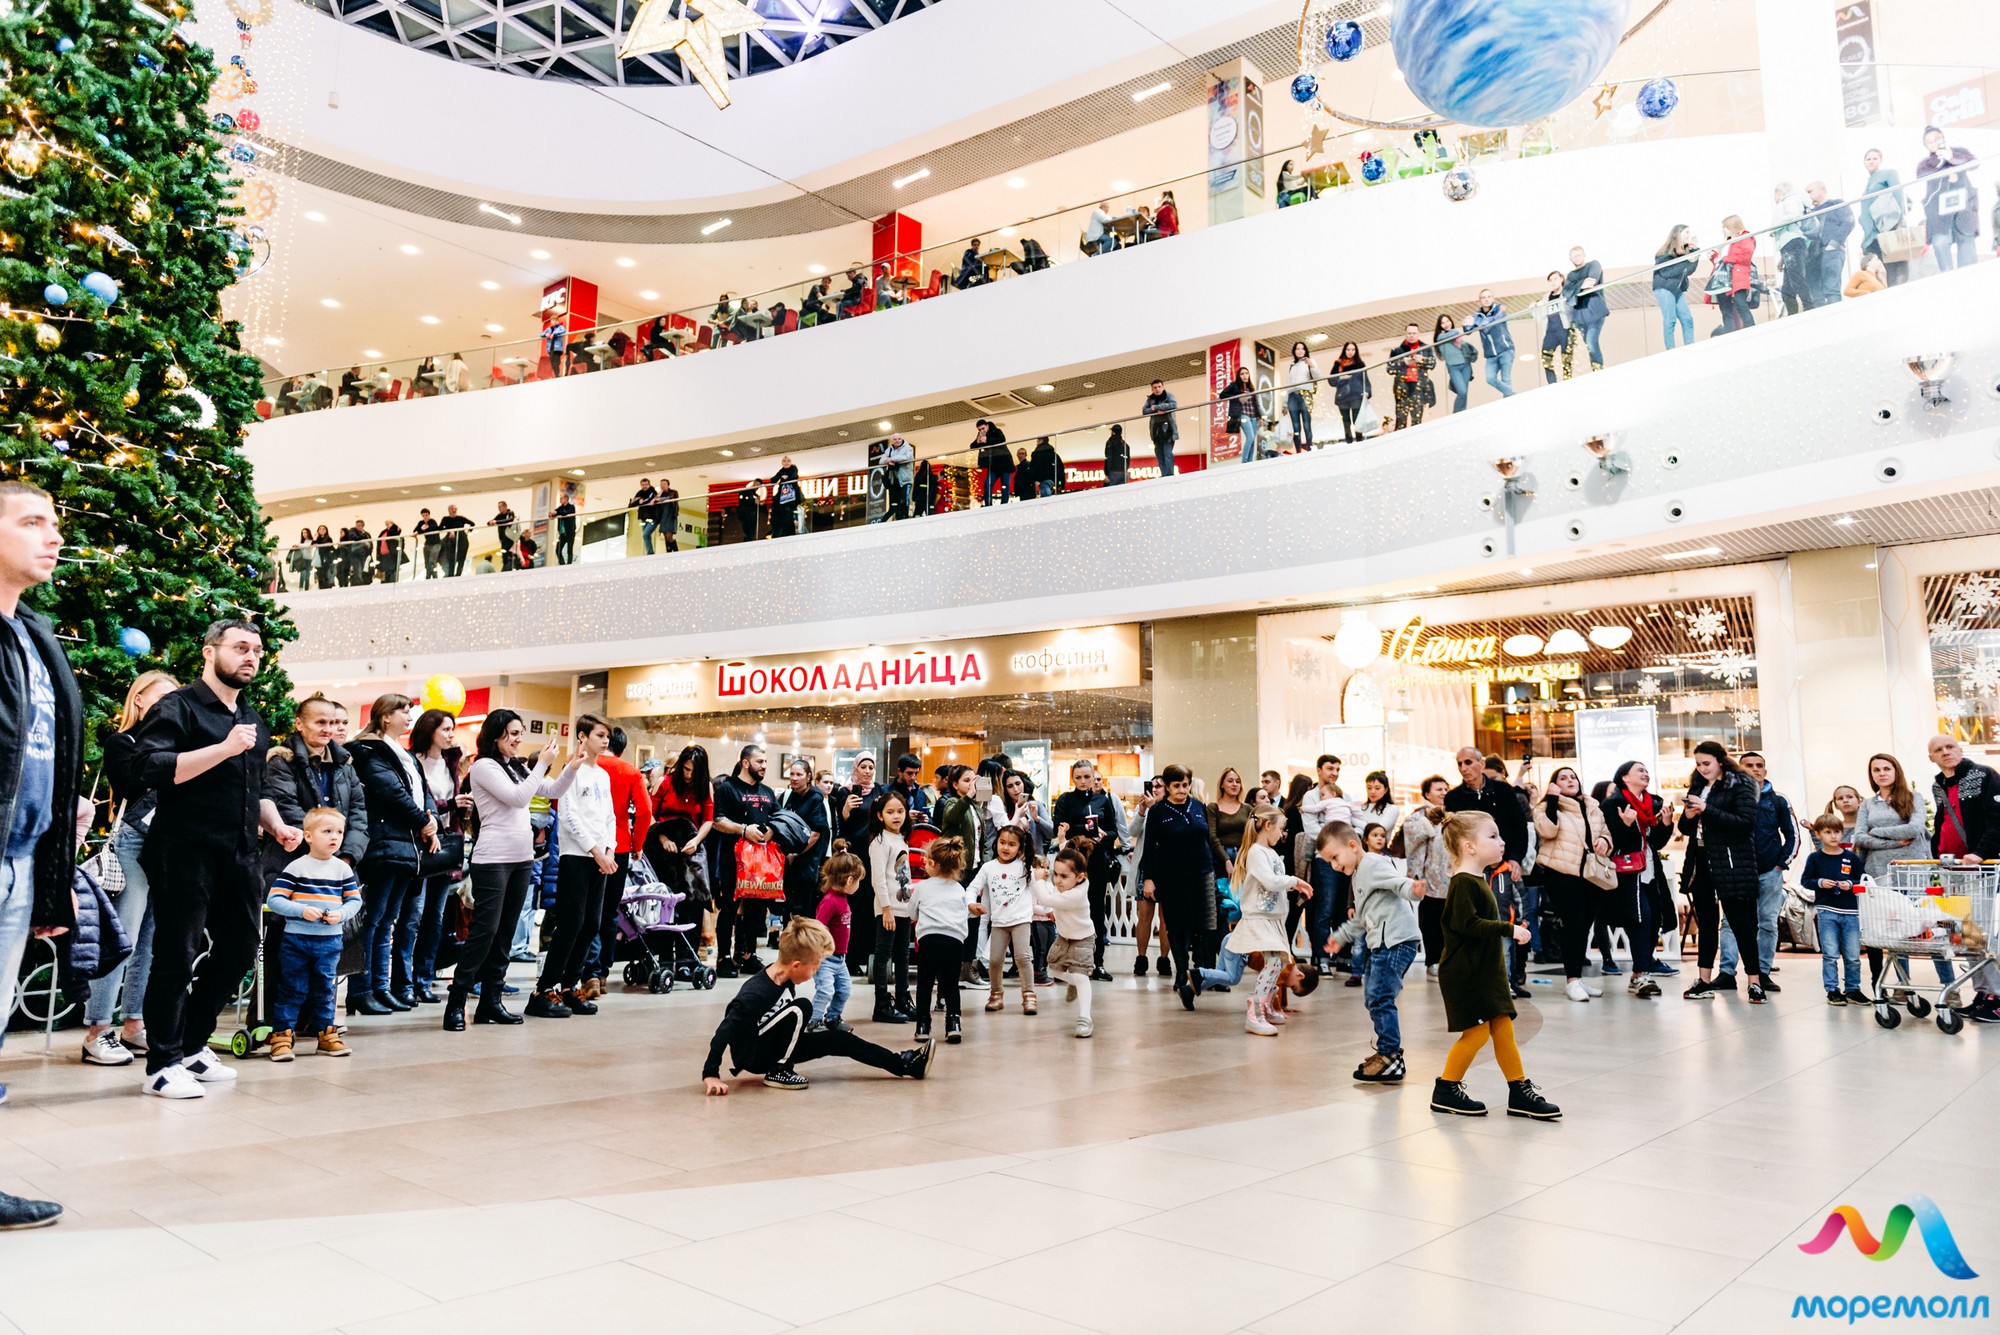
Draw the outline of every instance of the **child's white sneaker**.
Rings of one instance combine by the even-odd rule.
[[[184,1059],[180,1066],[193,1079],[202,1083],[234,1083],[237,1079],[237,1072],[220,1062],[219,1058],[211,1051],[205,1049],[192,1056]]]
[[[199,1083],[180,1065],[176,1063],[146,1077],[142,1084],[142,1092],[171,1099],[189,1099],[205,1097],[205,1092]]]
[[[1087,1016],[1077,1020],[1074,1029],[1074,1037],[1081,1039],[1090,1038],[1094,1032],[1092,1022]]]
[[[1592,998],[1580,980],[1572,979],[1566,984],[1565,994],[1572,1002],[1587,1002]]]
[[[1590,996],[1594,998],[1603,996],[1602,988],[1590,982],[1587,979],[1579,980],[1585,992]]]
[[[1276,1036],[1279,1030],[1266,1019],[1258,1003],[1254,1000],[1247,1006],[1245,1027],[1246,1031],[1259,1036]]]

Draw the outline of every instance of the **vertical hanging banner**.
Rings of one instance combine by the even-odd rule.
[[[1227,406],[1221,402],[1221,396],[1235,379],[1241,363],[1241,340],[1231,340],[1211,346],[1208,356],[1207,396],[1211,402],[1209,413],[1210,424],[1209,455],[1211,464],[1233,462],[1241,457],[1241,437],[1227,431],[1228,415]]]
[[[1247,61],[1237,58],[1212,71],[1206,124],[1208,153],[1208,216],[1210,224],[1237,220],[1264,208],[1265,174],[1262,158],[1264,134],[1261,73]]]
[[[1838,5],[1835,15],[1845,123],[1849,128],[1873,125],[1880,118],[1881,104],[1876,41],[1873,29],[1873,0]]]

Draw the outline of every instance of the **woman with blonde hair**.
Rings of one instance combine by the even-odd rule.
[[[125,1067],[147,1050],[141,1005],[150,969],[154,926],[148,878],[139,861],[158,795],[144,786],[139,776],[134,731],[158,700],[181,685],[170,673],[154,670],[139,674],[129,688],[115,731],[103,744],[105,768],[113,799],[112,851],[126,882],[116,901],[120,922],[133,944],[132,954],[120,965],[88,985],[82,1057],[84,1064]],[[111,1029],[115,1011],[123,1011],[122,1031],[114,1034]]]

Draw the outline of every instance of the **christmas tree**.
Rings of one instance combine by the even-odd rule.
[[[200,633],[215,618],[253,619],[273,646],[292,635],[267,598],[272,548],[238,443],[254,413],[257,361],[240,350],[239,329],[221,316],[220,293],[233,282],[247,243],[229,200],[233,188],[207,106],[216,66],[177,28],[189,10],[173,2],[160,11],[128,0],[0,0],[0,475],[29,479],[54,495],[67,543],[56,579],[29,598],[64,637],[93,725],[115,717],[135,673],[161,667],[188,683],[201,672]],[[268,669],[253,688],[253,702],[273,721],[287,710],[284,674]]]

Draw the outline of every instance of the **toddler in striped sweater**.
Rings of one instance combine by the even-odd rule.
[[[334,1025],[334,991],[342,941],[341,923],[359,908],[362,893],[353,869],[336,855],[345,835],[345,817],[335,808],[317,807],[307,813],[302,824],[308,853],[290,862],[275,878],[267,896],[266,909],[287,920],[278,941],[279,979],[271,1015],[270,1057],[279,1063],[294,1060],[294,1029],[301,1024],[316,1037],[319,1054],[340,1058],[351,1054]]]

